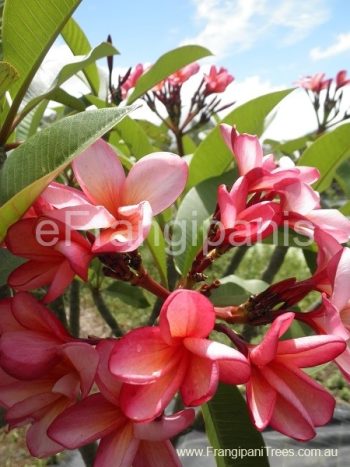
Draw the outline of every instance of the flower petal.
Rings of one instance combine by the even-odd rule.
[[[303,417],[293,406],[289,401],[279,394],[277,398],[273,413],[270,422],[271,427],[283,434],[299,441],[307,441],[313,438],[317,434],[309,420]]]
[[[291,324],[294,318],[294,313],[285,313],[274,320],[271,326],[265,335],[263,340],[260,344],[256,346],[251,350],[249,355],[251,360],[254,364],[258,366],[262,366],[267,364],[275,358],[277,351],[279,343],[278,339],[284,334]]]
[[[340,243],[344,243],[348,241],[350,237],[350,222],[341,212],[336,209],[315,209],[307,213],[306,217],[315,225],[320,227],[324,231],[331,235]]]
[[[104,339],[97,345],[96,349],[99,355],[99,362],[97,370],[96,379],[96,383],[104,397],[112,403],[118,405],[119,398],[119,394],[122,384],[120,380],[110,372],[109,367],[109,362],[111,354],[115,344],[115,340],[109,339],[110,340]]]
[[[67,398],[62,397],[52,406],[51,410],[47,412],[43,417],[32,425],[27,432],[26,438],[28,449],[32,456],[41,458],[44,457],[48,457],[64,450],[63,446],[53,441],[47,434],[48,427],[52,422],[71,402]]]
[[[323,387],[302,371],[296,368],[279,365],[274,365],[274,368],[278,374],[289,386],[293,391],[306,410],[314,426],[322,426],[328,423],[332,418],[335,406],[335,398],[323,388]]]
[[[133,463],[140,441],[133,437],[133,427],[131,423],[128,423],[122,428],[109,434],[101,440],[94,463],[94,467],[130,467]]]
[[[38,333],[31,331],[20,331],[18,332],[9,332],[2,335],[0,342],[0,360],[2,368],[11,375],[19,379],[33,379],[41,376],[51,369],[52,365],[56,363],[59,359],[57,352],[58,341],[47,335]]]
[[[71,363],[79,375],[82,394],[82,397],[86,397],[88,394],[94,382],[99,358],[98,354],[94,348],[90,344],[79,342],[74,342],[63,345],[60,349],[63,355],[65,355]]]
[[[143,201],[147,201],[150,203],[154,216],[172,205],[182,192],[186,184],[188,173],[188,167],[186,162],[180,157],[174,154],[163,152],[148,155],[139,160],[131,169],[126,179],[123,189],[122,204],[127,205],[137,204]]]
[[[121,253],[135,250],[137,248],[141,245],[147,236],[151,228],[152,220],[152,211],[149,203],[146,201],[134,206],[125,206],[118,209],[118,221],[115,227],[102,231],[96,240],[93,246],[93,252],[98,253],[111,252],[109,253],[117,252]]]
[[[134,433],[135,437],[141,440],[145,440],[154,442],[157,441],[165,441],[175,436],[180,433],[191,425],[195,418],[195,411],[192,409],[186,409],[169,416],[164,416],[161,418],[150,422],[142,423],[134,423]]]
[[[70,340],[71,338],[62,324],[50,310],[44,306],[31,295],[27,293],[17,293],[13,299],[12,304],[13,315],[21,325],[28,329],[34,330],[40,332],[51,334],[63,342]]]
[[[93,394],[83,400],[68,408],[55,419],[48,429],[48,434],[53,440],[62,445],[67,449],[75,449],[101,438],[123,426],[127,421],[118,407],[110,403],[100,394]]]
[[[159,328],[155,327],[144,327],[132,331],[117,342],[115,344],[111,354],[109,366],[111,373],[116,376],[122,381],[130,383],[148,383],[154,381],[169,372],[173,367],[177,365],[181,356],[179,353],[179,348],[175,346],[169,346],[161,337]]]
[[[250,367],[249,363],[243,354],[236,350],[224,344],[206,339],[196,338],[185,338],[183,342],[185,347],[194,354],[200,357],[214,361],[218,360],[219,368],[221,377],[221,371],[224,372],[222,376],[226,375],[230,380],[235,380],[236,382],[230,384],[241,384],[246,382],[250,376]],[[232,376],[230,376],[226,373],[231,370],[233,372]],[[223,366],[219,365],[223,362]]]
[[[252,421],[257,429],[261,432],[269,423],[275,406],[276,398],[276,391],[268,384],[261,371],[253,366],[251,379],[246,386],[246,396],[250,414]]]
[[[249,134],[239,134],[235,128],[223,123],[220,127],[221,134],[226,144],[233,153],[236,159],[240,175],[244,175],[252,169],[262,166],[263,158],[263,153],[262,148],[257,137]]]
[[[120,395],[120,405],[125,415],[135,421],[149,421],[161,415],[179,389],[184,379],[188,363],[188,356],[182,358],[176,367],[153,383],[140,385],[135,385],[123,384]]]
[[[295,339],[286,340],[279,342],[277,352],[277,359],[281,362],[291,364],[294,366],[303,368],[315,366],[325,363],[332,360],[343,352],[346,347],[345,341],[339,337],[327,335],[322,335],[320,336],[308,336]]]
[[[183,401],[186,406],[197,406],[206,402],[212,398],[215,393],[218,386],[219,378],[219,368],[217,363],[209,360],[206,358],[202,358],[192,354],[190,358],[189,365],[184,379],[180,389]]]
[[[155,442],[151,442],[141,441],[136,456],[133,462],[133,467],[180,467],[182,465],[174,447],[173,446],[170,441]]]
[[[14,270],[9,276],[8,281],[9,286],[17,291],[29,291],[50,284],[53,280],[57,271],[62,263],[61,262],[49,263],[38,262],[33,260],[25,263]]]
[[[215,319],[215,313],[214,308],[211,302],[201,294],[195,291],[182,289],[174,292],[167,298],[162,307],[160,314],[160,319],[159,324],[162,338],[170,344],[178,338],[189,337],[207,337],[209,333],[213,330]]]
[[[74,173],[84,193],[93,204],[104,206],[109,212],[115,216],[119,205],[121,191],[125,178],[124,170],[117,156],[112,148],[103,140],[101,139],[93,144],[75,159],[72,165]]]
[[[57,298],[63,294],[65,290],[70,284],[73,280],[75,276],[74,270],[72,269],[68,260],[64,260],[57,269],[55,275],[50,283],[48,291],[43,300],[44,303],[49,303]]]

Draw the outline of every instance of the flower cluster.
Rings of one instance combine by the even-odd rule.
[[[349,118],[350,116],[349,109],[344,111],[343,98],[343,88],[350,84],[350,80],[347,76],[347,70],[341,70],[336,74],[335,78],[326,78],[325,73],[319,72],[312,76],[307,76],[300,79],[297,83],[300,87],[306,90],[314,108],[318,126],[318,133],[322,133],[328,128],[333,126]]]
[[[170,440],[192,425],[195,414],[194,409],[215,397],[219,384],[245,385],[247,405],[253,425],[260,431],[269,426],[297,440],[309,440],[315,436],[315,428],[326,424],[333,415],[335,399],[302,369],[334,361],[350,382],[350,292],[346,285],[350,279],[350,249],[341,245],[350,238],[350,221],[336,210],[321,208],[319,195],[311,186],[320,177],[316,168],[297,166],[286,156],[277,161],[272,154],[265,156],[257,137],[238,133],[234,127],[221,125],[221,134],[236,161],[239,177],[231,186],[218,185],[217,204],[205,243],[195,259],[188,275],[171,290],[156,282],[144,269],[139,248],[150,233],[152,218],[173,204],[184,190],[188,169],[185,160],[171,153],[153,153],[137,161],[126,175],[117,155],[105,141],[99,140],[74,160],[72,170],[80,188],[55,182],[49,185],[22,219],[9,228],[4,247],[27,261],[12,272],[7,283],[16,292],[13,297],[0,301],[0,405],[6,409],[6,419],[10,427],[28,425],[27,444],[32,456],[43,457],[68,449],[78,448],[100,439],[95,462],[96,467],[123,466],[180,466],[180,462]],[[291,229],[314,240],[318,248],[316,271],[307,279],[299,282],[292,278],[273,285],[238,306],[215,307],[210,299],[210,284],[200,284],[205,280],[204,271],[216,258],[234,246],[252,244],[272,234],[283,222]],[[154,325],[133,329],[121,338],[73,337],[45,305],[61,295],[76,275],[87,281],[90,262],[95,258],[102,263],[107,276],[144,287],[162,300],[159,316]],[[240,323],[269,325],[259,344],[254,345],[244,340],[233,327]],[[205,82],[206,95],[222,90],[230,80],[225,71],[212,69]],[[319,291],[323,303],[310,312],[290,309],[311,291]],[[295,320],[304,321],[313,331],[314,335],[291,339],[282,339]],[[195,72],[193,66],[170,77],[173,86],[179,86]],[[168,416],[168,411],[175,396],[181,398],[184,409]],[[48,286],[47,294],[39,301],[27,292]],[[218,342],[213,331],[226,334],[231,345]]]

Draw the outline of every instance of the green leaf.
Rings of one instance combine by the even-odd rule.
[[[190,164],[188,187],[192,187],[204,180],[222,174],[233,161],[233,155],[222,139],[220,132],[219,127],[215,127],[202,142],[194,153],[193,157]],[[222,123],[226,123],[230,125],[236,125],[238,131],[253,134],[260,136],[264,129],[264,122],[267,116],[282,99],[290,93],[292,89],[274,92],[254,99],[236,108],[223,119]]]
[[[126,116],[122,121],[117,124],[116,130],[119,134],[122,140],[125,142],[129,149],[131,155],[138,159],[142,157],[155,151],[154,147],[150,143],[146,133],[140,125],[134,120]]]
[[[85,34],[76,21],[71,17],[62,30],[61,34],[66,43],[74,55],[85,55],[89,53],[92,48]],[[91,63],[84,68],[83,72],[89,84],[93,94],[98,95],[100,86],[100,81],[98,69],[96,63]]]
[[[3,34],[3,12],[5,1],[6,0],[0,0],[0,60],[4,59],[3,58],[3,42],[2,38]]]
[[[3,17],[3,52],[4,60],[12,64],[19,73],[19,78],[12,88],[12,93],[13,102],[0,135],[2,143],[6,138],[10,127],[20,105],[23,97],[30,83],[49,49],[54,42],[64,25],[82,0],[60,0],[59,5],[57,0],[11,0],[5,2]]]
[[[21,112],[21,115],[25,115],[31,111],[34,107],[44,99],[57,101],[74,108],[78,107],[78,110],[85,110],[85,105],[80,100],[70,95],[60,88],[61,85],[88,65],[103,57],[117,53],[116,49],[109,43],[103,42],[95,48],[86,56],[82,58],[64,66],[59,72],[50,89],[45,93],[39,96],[37,96],[28,103]]]
[[[337,168],[350,154],[350,123],[347,123],[340,126],[332,131],[321,136],[310,146],[305,150],[298,162],[298,165],[303,166],[310,166],[317,167],[320,172],[320,179],[314,183],[313,188],[318,191],[321,192],[327,189],[331,184]]]
[[[185,196],[179,208],[175,219],[172,240],[172,251],[174,256],[175,264],[179,272],[184,276],[188,273],[195,257],[203,243],[203,237],[207,230],[210,218],[214,211],[217,200],[217,189],[220,183],[225,183],[231,186],[235,179],[235,173],[231,171],[220,176],[210,179],[204,181],[197,186],[192,188]]]
[[[350,216],[350,201],[349,201],[346,203],[339,209],[344,215],[349,216]]]
[[[13,151],[6,161],[0,173],[0,184],[1,188],[0,203],[4,205],[0,206],[0,242],[4,237],[9,226],[18,220],[25,212],[50,182],[72,161],[74,157],[115,126],[117,122],[133,109],[129,107],[121,109],[115,108],[89,111],[65,118],[39,132]]]
[[[210,296],[210,298],[214,305],[219,306],[239,305],[243,303],[248,299],[250,295],[260,293],[268,287],[267,283],[261,280],[254,279],[246,280],[234,275],[230,275],[220,279],[221,286],[213,290]]]
[[[136,287],[129,284],[129,283],[118,281],[119,282],[114,282],[103,291],[108,294],[120,299],[122,301],[127,304],[137,308],[147,308],[150,304],[143,293],[142,289]]]
[[[2,61],[0,63],[0,98],[2,98],[3,97],[5,93],[10,87],[19,77],[19,75],[16,69],[9,63]]]
[[[246,404],[243,397],[235,386],[220,384],[218,389],[213,399],[202,406],[202,412],[204,417],[207,434],[210,442],[214,449],[226,449],[228,454],[235,448],[248,449],[260,449],[261,456],[249,456],[233,458],[233,456],[216,456],[216,463],[218,467],[268,467],[269,465],[264,442],[262,435],[253,426],[249,417]]]
[[[209,50],[203,47],[195,45],[186,45],[170,51],[161,56],[156,62],[145,74],[140,77],[134,90],[128,100],[128,104],[131,104],[156,85],[173,73],[187,65],[195,61],[212,54]]]
[[[152,255],[161,278],[161,282],[163,286],[168,287],[167,270],[166,244],[165,241],[164,236],[157,222],[153,220],[151,229],[149,234],[146,240],[146,243]]]
[[[25,262],[24,258],[20,258],[11,254],[7,249],[1,247],[0,252],[0,288],[7,283],[7,279],[11,272]]]

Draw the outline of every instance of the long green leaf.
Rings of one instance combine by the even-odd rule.
[[[305,150],[302,156],[298,161],[298,165],[313,166],[318,168],[320,172],[320,178],[313,186],[314,189],[321,192],[327,189],[331,184],[337,168],[346,158],[350,156],[350,123],[346,123],[338,127],[329,133],[325,134],[319,138],[310,146]]]
[[[202,410],[205,422],[206,430],[209,440],[213,448],[219,450],[227,449],[225,456],[225,451],[217,451],[216,462],[218,467],[268,467],[269,463],[264,447],[265,445],[261,433],[254,428],[249,418],[246,404],[237,387],[221,384],[218,389],[213,399],[206,404],[202,406]],[[260,455],[248,456],[242,457],[229,454],[236,452],[237,448],[248,450],[251,449],[259,449]]]
[[[128,100],[128,104],[132,103],[161,81],[163,80],[176,71],[189,64],[195,61],[212,54],[209,50],[203,47],[195,45],[186,45],[170,51],[161,56],[151,68],[145,74],[140,77],[134,90]]]
[[[150,304],[145,296],[143,290],[126,282],[118,281],[114,282],[105,289],[104,292],[114,297],[118,298],[125,303],[132,306],[136,308],[147,308]]]
[[[86,55],[90,52],[92,48],[85,34],[76,21],[71,17],[62,30],[61,34],[66,43],[74,55]],[[92,90],[93,94],[98,95],[100,86],[100,80],[98,70],[96,63],[91,63],[84,68],[83,72]]]
[[[192,187],[204,180],[221,174],[225,171],[232,161],[232,154],[222,139],[219,128],[217,127],[211,131],[202,143],[198,147],[194,154],[190,164],[188,187]],[[260,136],[264,129],[264,122],[267,116],[282,99],[290,93],[292,89],[279,91],[264,95],[254,99],[236,108],[228,115],[224,118],[223,122],[232,125],[236,125],[238,131],[253,134]]]
[[[103,57],[104,57],[118,53],[116,49],[109,43],[103,42],[95,48],[86,56],[77,61],[76,60],[72,63],[66,65],[61,69],[49,90],[45,93],[39,96],[37,96],[28,103],[20,114],[24,115],[28,113],[38,104],[44,99],[51,100],[55,100],[75,108],[77,99],[71,96],[61,89],[60,88],[61,85],[77,73],[84,69],[88,65]],[[81,101],[79,110],[84,110],[85,107]],[[64,102],[62,102],[62,98],[63,94],[65,98]],[[72,100],[67,99],[68,95]]]
[[[211,292],[210,298],[214,305],[219,306],[239,305],[247,300],[251,294],[256,294],[261,292],[267,288],[268,284],[261,280],[255,279],[245,280],[235,275],[230,275],[220,279],[221,286]]]
[[[184,276],[187,274],[195,257],[203,243],[203,237],[207,230],[209,219],[213,213],[217,202],[217,188],[222,182],[231,186],[235,179],[235,173],[232,170],[218,177],[206,180],[190,190],[185,196],[178,210],[174,224],[172,240],[172,249],[176,266],[179,272]]]
[[[69,164],[76,155],[80,153],[105,133],[115,126],[117,122],[133,109],[131,108],[111,108],[80,113],[80,114],[65,118],[37,133],[16,149],[12,153],[7,159],[0,173],[0,200],[3,204],[0,208],[0,242],[4,237],[8,228],[21,217],[50,182]]]
[[[3,17],[3,52],[4,60],[12,64],[19,73],[19,78],[12,88],[12,94],[13,102],[0,135],[0,141],[4,141],[8,135],[9,129],[28,87],[46,54],[67,21],[79,4],[81,0],[38,0],[11,0],[5,2]]]

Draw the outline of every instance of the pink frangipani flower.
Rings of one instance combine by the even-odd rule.
[[[225,91],[227,87],[234,79],[234,77],[228,73],[227,69],[221,67],[218,69],[213,65],[211,67],[208,75],[204,74],[205,85],[204,94],[209,95],[213,93],[220,93]]]
[[[110,360],[110,371],[124,383],[120,395],[120,405],[125,414],[130,418],[137,421],[148,421],[161,414],[179,389],[184,403],[187,407],[199,405],[210,399],[215,393],[219,380],[232,384],[241,384],[249,378],[250,370],[246,358],[237,350],[206,338],[214,328],[215,311],[209,300],[197,292],[188,290],[177,290],[170,295],[161,308],[159,327],[145,327],[132,331],[115,344]]]
[[[197,63],[192,63],[177,71],[170,75],[167,80],[174,86],[180,86],[185,82],[192,76],[198,72],[200,68],[199,64]]]
[[[315,227],[319,227],[332,235],[338,241],[342,243],[347,241],[350,237],[350,221],[336,209],[320,209],[319,194],[309,186],[319,178],[319,173],[317,169],[312,167],[297,166],[287,157],[283,157],[277,163],[272,155],[263,156],[263,149],[257,137],[249,134],[239,134],[235,128],[224,124],[219,127],[225,142],[235,157],[240,175],[245,177],[248,183],[247,190],[255,195],[249,203],[254,204],[259,201],[272,200],[279,198],[280,204],[281,220],[286,220],[290,226],[298,232],[312,238]]]
[[[247,385],[247,402],[252,420],[256,428],[261,431],[268,425],[286,435],[295,439],[305,441],[314,437],[316,433],[314,428],[328,423],[332,416],[335,404],[334,398],[318,383],[299,369],[318,365],[332,360],[344,351],[345,341],[340,337],[325,335],[279,341],[279,339],[289,328],[294,318],[294,313],[289,312],[277,317],[259,345],[249,346],[248,355],[252,370],[251,378]]]
[[[63,450],[63,446],[51,440],[47,435],[47,428],[58,415],[69,406],[75,403],[78,397],[86,397],[90,391],[95,378],[98,361],[98,355],[95,349],[89,344],[77,341],[67,334],[62,326],[52,313],[28,294],[18,294],[15,298],[0,302],[0,405],[6,409],[6,420],[12,428],[31,423],[26,435],[27,443],[30,453],[37,457],[46,457]]]
[[[144,72],[144,68],[142,64],[137,64],[133,70],[131,72],[127,80],[121,85],[122,95],[123,99],[125,99],[128,93],[128,91],[136,86],[137,82]]]
[[[350,84],[350,79],[348,78],[347,77],[347,71],[345,70],[341,70],[337,73],[336,78],[336,88],[338,89],[347,85]]]
[[[312,76],[306,76],[300,79],[297,84],[301,87],[307,90],[309,90],[317,94],[318,94],[324,89],[331,85],[332,79],[325,79],[325,73],[321,72],[319,72]]]
[[[11,226],[7,233],[6,242],[7,247],[13,254],[29,260],[14,270],[10,275],[8,279],[9,286],[18,291],[29,291],[49,284],[49,289],[43,300],[47,303],[61,295],[76,275],[87,281],[88,267],[93,257],[90,243],[80,234],[59,221],[43,217],[30,217],[21,220]]]
[[[64,411],[51,425],[48,430],[48,435],[56,442],[68,449],[75,449],[101,438],[93,467],[128,467],[132,465],[136,467],[180,467],[181,464],[169,439],[182,431],[192,424],[195,415],[193,409],[187,409],[170,416],[166,416],[144,423],[136,423],[126,417],[121,410],[118,402],[120,383],[108,370],[108,360],[110,353],[114,346],[113,341],[104,341],[96,347],[101,357],[98,369],[98,380],[101,393],[94,394]]]
[[[84,229],[99,228],[103,229],[97,238],[92,249],[93,253],[116,252],[126,252],[134,250],[140,246],[149,233],[151,227],[152,217],[170,206],[176,200],[183,190],[187,181],[188,169],[186,162],[178,156],[168,153],[154,153],[140,159],[131,169],[127,177],[121,164],[112,148],[103,140],[99,140],[91,146],[73,161],[73,169],[76,177],[83,191],[57,184],[50,185],[41,196],[51,207],[45,214],[51,217],[67,222],[67,213],[70,217],[71,226],[76,229]]]

